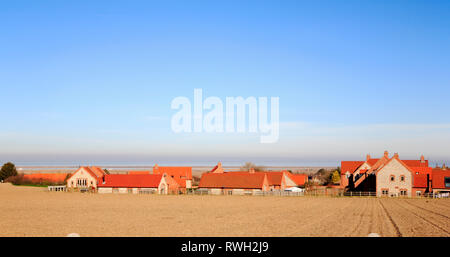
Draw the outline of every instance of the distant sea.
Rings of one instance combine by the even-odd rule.
[[[74,161],[66,162],[28,162],[20,161],[16,162],[12,161],[17,167],[46,167],[51,168],[89,166],[112,167],[152,167],[156,164],[155,162],[123,162],[119,161],[115,162],[84,162],[82,161],[78,162]],[[262,161],[258,162],[253,162],[256,166],[279,167],[335,167],[341,164],[334,162],[267,162]],[[217,162],[179,161],[175,161],[167,162],[169,161],[157,162],[158,166],[177,166],[208,167],[215,166]],[[234,167],[238,167],[243,166],[246,162],[230,161],[223,161],[222,164],[223,166]],[[7,161],[3,161],[3,163]]]

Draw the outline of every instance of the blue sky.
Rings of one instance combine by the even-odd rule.
[[[434,163],[450,162],[450,124],[448,99],[450,94],[450,2],[446,1],[1,1],[0,6],[0,118],[0,160],[27,161],[141,161],[173,160],[207,162],[223,161],[302,164],[323,162],[333,164],[343,159],[364,158],[365,154],[381,155],[384,150],[398,153],[405,158],[418,158],[422,153]],[[193,88],[202,88],[204,97],[251,96],[276,96],[280,98],[280,139],[278,143],[267,145],[258,143],[259,134],[176,134],[171,131],[170,120],[175,111],[170,108],[171,99],[178,96],[193,97]]]

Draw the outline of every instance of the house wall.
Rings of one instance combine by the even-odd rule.
[[[169,188],[167,182],[166,183],[166,178],[163,176],[160,183],[158,187],[158,194],[168,194],[168,192]]]
[[[112,188],[108,187],[110,188],[103,187],[99,187],[101,188],[98,188],[98,193],[112,193]]]
[[[382,196],[382,189],[389,189],[389,196],[400,196],[400,189],[406,189],[408,197],[411,197],[412,189],[412,176],[411,172],[396,159],[394,159],[391,161],[380,170],[377,173],[376,182],[376,186],[377,196]],[[405,176],[405,181],[400,181],[400,176]],[[394,181],[390,181],[390,177],[392,174],[394,177]]]
[[[422,196],[425,192],[426,188],[412,188],[411,195],[413,197],[419,196],[417,194],[417,192],[421,192],[421,194]]]
[[[90,173],[85,170],[81,168],[72,175],[67,181],[67,188],[76,188],[77,186],[77,180],[80,179],[86,179],[87,181],[87,187],[92,187],[97,188],[97,182],[96,178],[91,175]]]

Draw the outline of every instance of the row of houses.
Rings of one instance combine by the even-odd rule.
[[[375,192],[377,196],[387,196],[391,197],[402,196],[420,196],[426,194],[437,194],[450,193],[450,172],[445,165],[433,168],[429,166],[429,162],[422,156],[416,160],[402,160],[396,152],[391,158],[386,150],[381,158],[373,158],[368,154],[365,161],[341,161],[341,185],[346,191]]]
[[[162,167],[155,165],[152,172],[148,171],[130,171],[126,174],[108,174],[102,169],[96,166],[90,167],[85,166],[81,167],[68,178],[66,182],[68,191],[83,190],[95,191],[99,193],[156,193],[163,194],[185,192],[192,188],[192,167]],[[213,194],[242,194],[250,192],[261,192],[282,190],[295,187],[302,187],[308,179],[307,175],[303,174],[293,174],[287,170],[279,171],[268,171],[262,172],[251,169],[248,171],[241,171],[225,172],[220,162],[209,172],[202,174],[198,188],[208,191]]]
[[[308,176],[305,174],[293,174],[287,170],[279,171],[256,171],[253,169],[246,171],[235,171],[225,172],[220,161],[217,166],[216,166],[209,172],[202,174],[198,189],[203,189],[207,190],[212,194],[245,194],[250,193],[252,194],[260,192],[275,191],[296,187],[303,187],[308,180]]]
[[[410,197],[431,194],[450,193],[450,171],[446,166],[433,168],[429,166],[429,161],[422,156],[416,160],[405,160],[400,158],[398,154],[391,155],[387,151],[379,158],[373,158],[368,154],[365,161],[341,161],[341,178],[340,185],[334,187],[333,191],[362,192],[369,192],[378,196],[405,196]],[[156,193],[163,194],[185,192],[194,188],[192,184],[192,167],[168,167],[155,165],[152,171],[130,171],[126,174],[108,174],[99,167],[81,167],[68,178],[66,183],[68,190],[90,190],[102,193]],[[212,194],[255,194],[260,192],[279,191],[304,187],[309,178],[306,174],[294,174],[287,170],[275,171],[256,171],[252,169],[244,171],[225,171],[220,162],[210,171],[202,174],[197,188]]]

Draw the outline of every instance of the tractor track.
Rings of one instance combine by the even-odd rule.
[[[385,207],[381,201],[382,200],[378,200],[379,203],[387,216],[388,217],[396,232],[397,237],[402,237],[402,233],[400,231],[398,226],[395,222],[390,214]]]
[[[432,214],[438,215],[445,218],[450,219],[450,217],[447,216],[437,212],[424,208],[420,206],[418,206],[407,201],[404,202],[414,207],[421,209],[430,213],[434,213]]]
[[[407,208],[398,203],[396,203],[397,205],[406,210],[410,213],[421,219],[426,222],[432,225],[438,229],[444,232],[448,235],[450,235],[450,232],[438,225],[422,216],[417,214],[418,213],[413,212]]]

